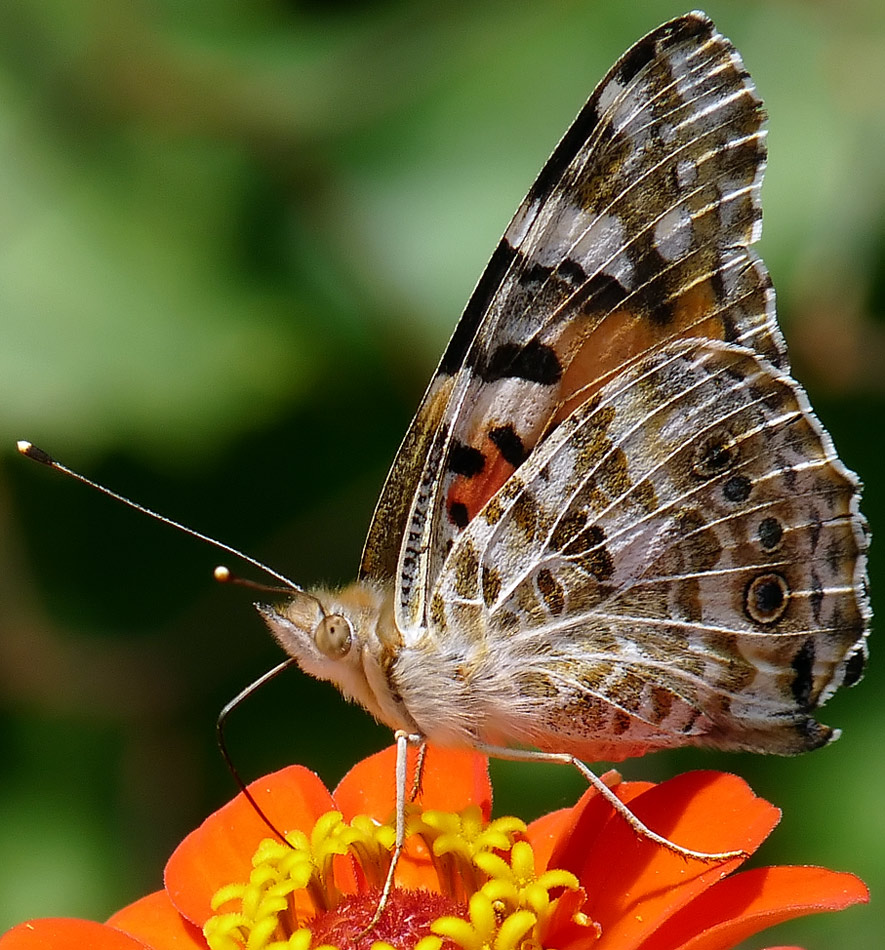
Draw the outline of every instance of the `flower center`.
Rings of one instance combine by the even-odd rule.
[[[431,934],[431,924],[445,915],[459,915],[465,912],[464,906],[442,894],[394,887],[380,919],[370,931],[368,929],[377,909],[380,891],[344,896],[335,909],[322,912],[310,922],[311,946],[343,948],[350,950],[381,950],[377,945],[403,950],[458,950],[455,943]]]
[[[554,945],[548,941],[561,926],[588,928],[587,936],[596,936],[592,926],[582,919],[583,894],[574,875],[561,869],[536,872],[534,854],[528,841],[520,840],[526,826],[517,818],[507,817],[484,823],[479,807],[471,806],[459,813],[411,809],[408,813],[406,849],[382,917],[368,932],[390,864],[395,838],[393,823],[380,824],[363,814],[346,823],[337,811],[323,814],[308,836],[299,830],[286,835],[288,845],[269,839],[262,841],[253,857],[249,882],[225,885],[213,896],[212,907],[218,913],[205,924],[204,933],[211,950],[304,950],[317,947],[356,950],[475,950],[533,950]],[[422,869],[420,891],[399,883],[410,865]]]

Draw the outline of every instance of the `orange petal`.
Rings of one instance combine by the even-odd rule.
[[[47,918],[23,922],[0,937],[0,949],[7,950],[88,950],[152,950],[148,944],[143,943],[124,933],[109,926],[91,921],[72,918]]]
[[[163,890],[148,895],[119,910],[107,921],[108,925],[141,941],[154,950],[206,950],[206,942],[199,928],[183,918]]]
[[[492,791],[485,757],[468,750],[454,750],[428,745],[417,802],[424,808],[451,811],[458,811],[470,804],[479,804],[485,820],[490,817]],[[344,777],[333,793],[337,806],[348,820],[358,814],[366,814],[380,821],[385,821],[391,817],[395,806],[395,778],[396,746],[390,746],[356,764]],[[417,758],[417,748],[409,746],[407,762],[407,794],[411,789]]]
[[[853,904],[867,902],[870,894],[863,882],[851,874],[813,867],[768,867],[742,872],[713,886],[668,920],[643,946],[643,950],[728,950],[750,936],[766,928],[797,917],[819,912],[840,910]]]
[[[274,835],[242,794],[213,814],[185,838],[172,855],[165,868],[165,885],[171,901],[188,920],[200,927],[213,913],[210,903],[212,896],[222,885],[247,881],[251,868],[251,859],[260,841]],[[301,830],[309,834],[318,817],[337,806],[316,774],[301,766],[290,766],[249,784],[248,788],[260,807],[280,832]]]
[[[590,857],[588,849],[597,840],[603,828],[614,816],[612,806],[591,786],[584,793],[573,807],[565,810],[568,819],[559,826],[559,839],[554,845],[547,866],[568,869],[580,878]],[[621,783],[612,786],[622,802],[626,803],[655,787],[654,783],[634,781]]]
[[[590,896],[585,911],[602,925],[601,946],[629,950],[642,944],[669,917],[738,866],[745,859],[739,858],[716,864],[687,859],[640,836],[619,816],[612,816],[594,841],[585,841],[586,858],[578,876]],[[752,853],[773,829],[780,817],[779,811],[767,802],[756,797],[741,778],[723,773],[693,771],[653,787],[632,799],[630,805],[635,815],[653,830],[675,842],[697,850],[712,852],[740,849]]]

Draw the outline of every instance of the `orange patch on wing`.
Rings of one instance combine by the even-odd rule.
[[[560,386],[560,402],[548,428],[556,426],[628,365],[661,345],[678,339],[693,337],[724,340],[725,330],[722,320],[715,314],[717,302],[710,280],[698,284],[681,293],[672,306],[672,319],[665,323],[654,322],[643,312],[625,308],[614,311],[595,323],[589,333],[581,319],[574,320],[555,344],[555,348],[566,367]]]
[[[481,473],[471,477],[459,475],[455,477],[448,493],[447,508],[451,509],[452,505],[463,505],[467,513],[468,523],[474,518],[486,503],[505,483],[515,471],[515,467],[504,459],[500,450],[487,436],[483,441],[481,449],[486,461]]]

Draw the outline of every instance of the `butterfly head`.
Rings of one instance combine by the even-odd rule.
[[[392,695],[386,673],[399,641],[392,619],[388,596],[373,584],[356,583],[340,591],[298,592],[281,608],[258,604],[258,609],[282,648],[293,657],[304,672],[316,678],[333,682],[345,696],[358,702],[378,719],[394,728],[414,728],[398,700]]]
[[[353,665],[358,650],[353,650],[356,640],[353,620],[344,612],[338,611],[333,604],[324,603],[324,598],[308,592],[298,592],[281,608],[258,605],[258,609],[281,646],[297,660],[303,670],[313,676],[338,682],[342,670]]]

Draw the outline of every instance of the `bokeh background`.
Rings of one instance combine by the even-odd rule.
[[[210,579],[218,553],[17,456],[13,440],[26,437],[109,486],[255,555],[305,585],[352,578],[375,498],[392,455],[464,302],[514,208],[597,80],[631,42],[689,5],[669,0],[484,0],[468,4],[423,0],[334,3],[304,0],[6,0],[0,7],[0,840],[0,930],[28,916],[71,915],[99,918],[160,884],[163,862],[177,841],[234,790],[213,743],[218,708],[280,657],[243,590],[221,588]],[[864,508],[875,530],[883,521],[885,367],[885,7],[880,0],[711,0],[705,8],[741,51],[771,114],[763,254],[774,278],[794,366],[845,460],[867,483]],[[761,861],[823,864],[856,871],[873,887],[873,906],[794,923],[750,944],[874,947],[885,927],[884,667],[874,637],[871,669],[859,688],[834,698],[824,718],[846,732],[837,745],[794,761],[684,750],[624,764],[626,775],[654,779],[699,766],[733,769],[786,812]],[[246,778],[296,760],[334,784],[354,760],[387,744],[389,735],[329,688],[294,672],[251,699],[230,724],[231,751]],[[494,764],[498,809],[529,815],[572,802],[583,786],[567,769]],[[874,604],[885,577],[877,544],[871,561]]]

